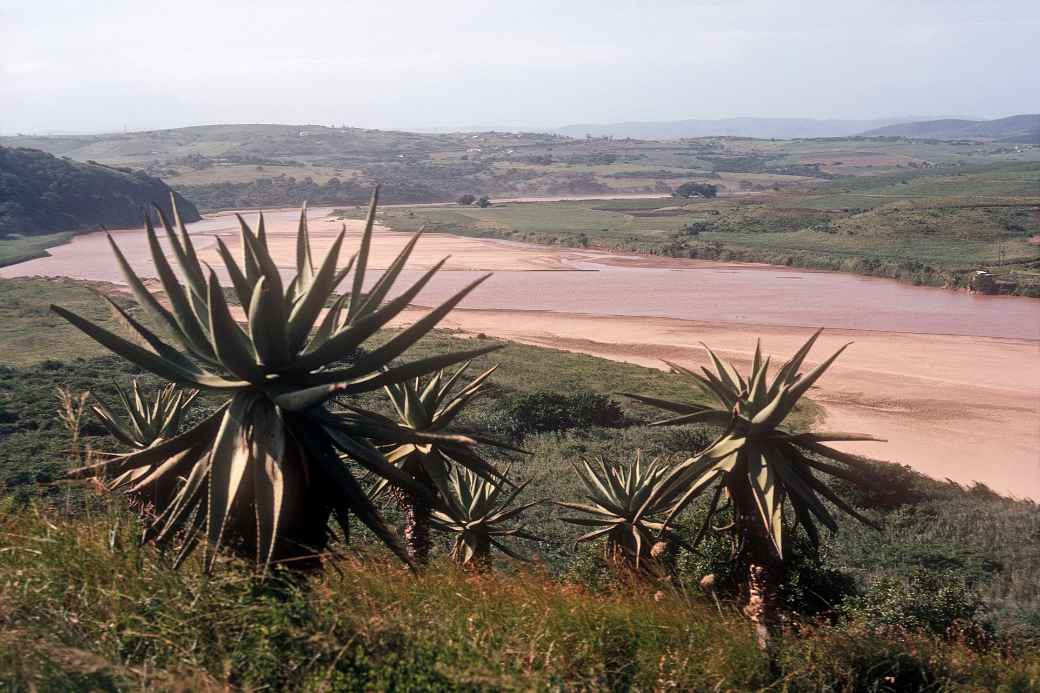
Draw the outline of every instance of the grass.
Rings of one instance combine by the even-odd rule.
[[[69,241],[73,235],[70,231],[27,237],[7,238],[0,240],[0,267],[11,265],[33,259],[47,256],[46,248],[63,244]]]
[[[116,324],[109,311],[87,284],[62,278],[49,279],[0,279],[0,366],[27,366],[49,360],[65,362],[78,358],[105,355],[106,350],[66,321],[50,311],[49,306],[56,302],[90,320],[95,321],[109,329],[114,329]]]
[[[215,690],[219,689],[472,691],[485,690],[775,690],[796,691],[1031,690],[1040,685],[1040,658],[1035,650],[1017,649],[1013,656],[975,651],[965,645],[916,634],[881,635],[856,625],[809,624],[783,642],[772,672],[735,607],[724,602],[719,609],[701,594],[620,589],[601,593],[549,577],[539,569],[473,578],[437,561],[420,579],[364,549],[333,560],[320,575],[260,585],[233,564],[207,579],[194,563],[174,573],[149,548],[139,548],[133,540],[139,528],[131,516],[103,504],[72,517],[49,511],[0,512],[0,685],[9,690]]]

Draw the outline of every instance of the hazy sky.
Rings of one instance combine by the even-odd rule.
[[[741,116],[849,118],[944,114],[988,117],[1040,111],[1040,4],[1037,0],[759,1],[752,0],[499,2],[293,1],[0,0],[0,133],[140,129],[220,122],[292,122],[395,128],[473,125],[532,125]]]

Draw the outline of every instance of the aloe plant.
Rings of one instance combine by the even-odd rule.
[[[96,397],[91,409],[106,430],[122,444],[138,450],[144,449],[173,436],[179,431],[184,414],[200,392],[194,389],[182,390],[172,383],[157,389],[152,399],[143,396],[137,379],[132,379],[130,394],[115,385],[125,416],[119,417],[101,400]]]
[[[445,439],[426,443],[408,442],[388,445],[386,459],[428,492],[422,496],[406,488],[394,489],[405,514],[404,533],[409,555],[419,563],[426,563],[430,551],[430,515],[433,509],[429,499],[437,497],[447,481],[449,472],[453,465],[458,465],[478,475],[486,481],[508,485],[508,481],[471,446]],[[461,387],[462,377],[469,366],[468,362],[452,374],[442,369],[430,376],[387,385],[385,391],[398,416],[398,424],[410,430],[431,433],[446,433],[466,406],[480,395],[487,380],[498,367],[494,365]],[[505,444],[475,435],[483,443],[502,448],[510,447]],[[381,494],[390,484],[388,479],[382,479],[374,491]]]
[[[356,412],[335,413],[327,404],[332,397],[346,398],[414,378],[491,351],[495,346],[425,358],[403,365],[394,361],[425,335],[489,274],[473,282],[386,343],[344,362],[412,301],[444,263],[440,261],[392,300],[386,301],[420,234],[413,237],[382,276],[364,292],[378,193],[374,192],[358,253],[340,269],[340,254],[346,228],[338,235],[320,265],[314,264],[304,207],[297,232],[295,276],[285,282],[269,250],[262,213],[255,232],[239,215],[241,255],[237,260],[219,238],[218,253],[245,315],[245,328],[234,319],[216,272],[201,262],[175,207],[173,224],[156,208],[181,276],[176,275],[150,219],[145,219],[147,239],[168,309],[145,286],[110,236],[110,243],[132,293],[146,314],[167,336],[161,337],[110,300],[111,304],[147,347],[119,336],[61,307],[51,308],[101,344],[144,369],[181,386],[220,393],[228,398],[214,413],[189,430],[149,448],[81,469],[81,474],[107,473],[112,488],[137,493],[153,485],[178,480],[179,488],[145,532],[144,539],[164,545],[175,537],[184,539],[177,564],[201,542],[204,546],[203,566],[208,572],[222,547],[253,554],[264,568],[273,560],[298,560],[322,551],[329,540],[328,521],[332,515],[346,533],[351,512],[405,561],[408,556],[340,455],[345,454],[359,466],[423,497],[429,492],[384,458],[369,440],[425,444],[436,440],[468,445],[471,439],[416,431]],[[350,275],[350,290],[334,300],[336,289]]]
[[[484,477],[466,468],[452,467],[444,477],[438,477],[436,482],[440,492],[441,506],[431,514],[431,526],[435,529],[456,535],[451,556],[460,565],[484,572],[491,568],[491,547],[496,548],[516,560],[529,560],[505,543],[506,538],[539,539],[522,525],[511,523],[539,501],[533,501],[514,506],[514,502],[529,482],[511,488],[508,495],[504,495],[505,484],[490,482]]]
[[[584,461],[574,467],[588,494],[582,502],[557,501],[558,506],[583,513],[583,515],[560,517],[564,522],[592,528],[576,539],[576,543],[605,539],[605,556],[609,562],[639,574],[662,576],[669,571],[661,554],[670,552],[676,545],[690,547],[662,521],[682,492],[677,484],[667,485],[671,467],[660,459],[644,464],[639,453],[632,465],[609,463],[600,458],[594,465]],[[662,540],[667,548],[663,553],[660,544]]]
[[[799,371],[822,330],[816,332],[769,380],[770,358],[762,356],[760,343],[756,345],[750,373],[747,378],[705,346],[715,371],[703,367],[699,373],[669,362],[672,370],[691,379],[716,401],[716,406],[675,402],[632,394],[626,396],[677,414],[653,425],[676,425],[701,421],[725,426],[724,433],[704,451],[672,469],[662,481],[659,492],[669,499],[681,490],[664,522],[667,527],[672,517],[700,495],[712,491],[704,527],[728,505],[748,566],[748,604],[746,611],[757,628],[761,645],[767,645],[777,622],[776,587],[785,554],[786,536],[791,530],[790,519],[803,528],[811,542],[818,546],[820,539],[817,521],[833,531],[838,525],[824,501],[870,526],[877,526],[831,490],[818,475],[828,475],[863,484],[862,476],[832,462],[858,465],[858,459],[827,444],[839,441],[877,441],[881,439],[862,434],[792,431],[781,426],[803,396],[847,347],[848,343],[805,375]],[[654,495],[647,502],[658,503]]]

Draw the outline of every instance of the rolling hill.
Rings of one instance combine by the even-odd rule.
[[[901,137],[952,140],[959,139],[983,139],[1009,143],[1040,144],[1040,114],[1023,114],[992,120],[941,119],[889,125],[865,131],[860,134],[866,137]]]
[[[0,237],[31,236],[93,228],[102,225],[117,228],[140,225],[142,217],[142,209],[153,203],[161,204],[165,212],[170,213],[170,188],[159,179],[127,168],[116,168],[92,162],[78,162],[56,157],[40,150],[0,147]],[[192,203],[177,194],[179,210],[185,221],[196,221],[201,217]]]
[[[652,122],[626,122],[602,124],[574,124],[560,127],[554,132],[573,137],[598,136],[628,137],[640,139],[665,140],[687,138],[732,136],[768,139],[785,139],[851,136],[868,128],[877,128],[911,121],[911,118],[898,118],[867,120],[815,119],[805,118],[770,118],[738,117],[712,120],[694,119]]]

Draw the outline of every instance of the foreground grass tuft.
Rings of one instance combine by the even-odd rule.
[[[322,573],[261,584],[234,566],[206,579],[194,565],[174,573],[152,549],[136,546],[137,522],[113,502],[71,515],[37,509],[0,512],[0,685],[10,690],[242,689],[309,690],[938,690],[1033,690],[1040,685],[1040,651],[1019,651],[1012,657],[919,635],[874,633],[855,627],[804,626],[802,634],[788,636],[774,672],[756,648],[745,621],[730,604],[716,605],[699,595],[623,590],[596,594],[537,570],[475,578],[439,562],[419,579],[375,552],[332,558]]]

